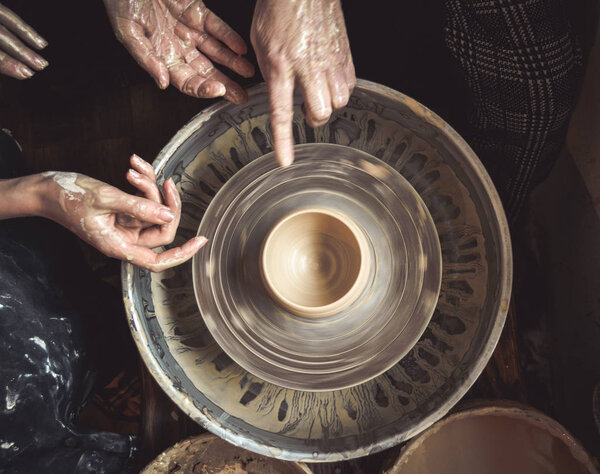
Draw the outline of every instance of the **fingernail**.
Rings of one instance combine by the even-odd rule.
[[[223,84],[219,84],[219,87],[215,90],[213,94],[211,90],[212,88],[211,86],[201,87],[199,91],[199,95],[201,96],[205,96],[209,95],[212,97],[223,96],[226,92],[226,88]]]
[[[196,237],[196,241],[199,242],[200,245],[204,245],[208,240],[207,238],[203,236],[198,236],[200,237]]]
[[[35,61],[36,64],[40,69],[41,70],[47,67],[49,63],[45,59],[41,58],[36,58]]]
[[[135,162],[141,164],[142,160],[138,155],[134,153],[133,155],[132,153],[132,157]]]
[[[168,75],[166,76],[164,75],[160,77],[157,80],[158,87],[163,90],[167,88],[169,85],[169,79]]]
[[[140,173],[132,169],[129,169],[129,172],[132,177],[137,180],[138,179],[142,178],[141,177]]]
[[[19,72],[26,78],[31,78],[34,74],[34,72],[26,66],[22,66],[19,68]]]
[[[159,217],[163,220],[167,222],[171,222],[175,217],[175,216],[171,210],[167,208],[161,208],[159,212]]]

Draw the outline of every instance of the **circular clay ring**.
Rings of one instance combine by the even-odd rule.
[[[276,302],[289,311],[300,316],[310,318],[321,318],[337,314],[350,306],[359,297],[366,285],[371,267],[369,247],[364,233],[354,221],[345,214],[323,207],[309,207],[287,214],[276,223],[265,238],[261,252],[261,272],[265,286]]]

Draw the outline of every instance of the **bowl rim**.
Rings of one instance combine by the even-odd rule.
[[[448,413],[465,394],[482,372],[490,358],[499,340],[508,311],[513,277],[512,250],[508,222],[498,193],[482,163],[472,149],[460,135],[439,116],[422,104],[400,92],[375,82],[357,78],[355,89],[374,93],[402,103],[414,114],[427,122],[436,126],[464,154],[465,162],[469,164],[472,172],[479,179],[481,187],[487,191],[491,213],[495,218],[495,231],[498,235],[498,273],[500,277],[497,285],[499,289],[494,312],[490,313],[495,319],[490,329],[489,336],[471,370],[454,392],[436,409],[406,431],[381,438],[377,442],[371,441],[360,447],[325,453],[315,452],[309,449],[302,451],[290,451],[250,438],[223,425],[203,409],[194,404],[192,400],[161,367],[157,359],[151,352],[148,335],[141,331],[143,316],[136,311],[133,295],[133,280],[136,267],[128,262],[122,262],[121,273],[123,299],[132,336],[146,366],[158,384],[181,410],[209,431],[237,445],[258,453],[293,461],[322,462],[356,458],[387,449],[419,434]],[[180,129],[159,153],[152,164],[158,176],[168,160],[181,145],[214,115],[231,104],[223,100],[199,112]],[[248,89],[248,96],[268,92],[267,84],[263,82]]]
[[[399,454],[388,474],[402,473],[402,467],[414,453],[418,451],[429,438],[453,423],[472,418],[491,416],[501,417],[523,421],[543,431],[560,440],[569,450],[573,457],[588,469],[590,474],[598,474],[598,465],[580,442],[562,425],[557,421],[544,413],[528,405],[515,401],[499,399],[501,400],[473,400],[466,403],[451,414],[426,429],[406,445]]]

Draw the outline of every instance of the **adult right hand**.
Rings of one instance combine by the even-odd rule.
[[[292,164],[294,143],[292,130],[294,86],[298,86],[304,97],[304,111],[308,124],[312,127],[321,126],[327,122],[333,110],[346,106],[356,81],[355,73],[340,0],[257,0],[251,30],[251,40],[255,50],[260,69],[268,86],[275,157],[282,166]]]
[[[48,65],[47,61],[30,48],[33,48],[40,50],[47,46],[47,41],[40,36],[32,27],[27,24],[18,16],[4,5],[0,4],[0,73],[16,79],[27,79],[33,76],[35,71],[40,71]]]

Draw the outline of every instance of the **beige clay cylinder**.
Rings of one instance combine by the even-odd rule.
[[[323,207],[309,207],[288,214],[278,221],[265,238],[260,261],[262,266],[261,271],[266,288],[274,299],[284,308],[297,315],[309,318],[320,318],[330,316],[346,309],[355,301],[364,289],[367,282],[371,264],[368,243],[364,233],[352,219],[342,213]]]

